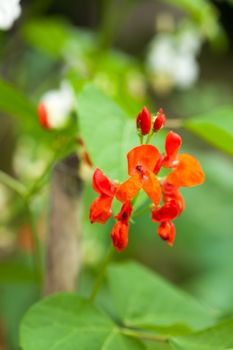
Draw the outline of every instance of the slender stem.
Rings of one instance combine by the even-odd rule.
[[[146,340],[148,340],[160,342],[166,342],[168,341],[168,337],[157,335],[140,331],[141,330],[134,330],[120,327],[120,331],[121,333],[126,335],[129,336]]]
[[[26,190],[23,184],[18,181],[4,172],[0,170],[0,182],[14,191],[19,195],[22,197],[24,197],[26,192]]]
[[[149,134],[148,135],[146,140],[146,144],[148,144],[153,136],[154,136],[154,132],[153,131]]]
[[[96,298],[98,292],[107,267],[113,255],[114,251],[114,250],[111,243],[111,245],[106,256],[100,269],[96,279],[93,285],[93,286],[90,297],[90,301],[94,301]]]
[[[143,137],[144,139],[143,135],[138,133],[139,139],[140,140],[140,144],[143,144]]]
[[[26,200],[25,205],[27,212],[29,221],[31,228],[33,238],[34,256],[35,266],[36,278],[38,279],[41,286],[42,287],[43,267],[43,259],[41,245],[39,238],[33,213],[29,202],[27,201]]]
[[[150,204],[140,210],[137,210],[136,213],[132,214],[132,218],[138,217],[142,215],[149,210],[151,210],[152,206],[152,204]]]

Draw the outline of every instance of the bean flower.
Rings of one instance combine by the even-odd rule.
[[[9,30],[13,25],[16,19],[20,16],[21,12],[20,0],[1,0],[0,3],[0,30]]]
[[[75,99],[73,90],[70,84],[66,81],[62,81],[60,88],[56,90],[52,90],[47,92],[42,96],[38,106],[38,113],[39,121],[42,127],[46,129],[58,129],[64,127],[67,123],[69,119],[71,113],[74,108],[75,103]]]
[[[140,190],[145,192],[151,202],[151,217],[152,221],[158,223],[157,232],[160,238],[167,242],[171,246],[173,245],[176,233],[176,229],[173,221],[182,214],[185,208],[185,204],[184,199],[180,192],[180,187],[191,187],[204,183],[205,177],[200,164],[196,158],[188,154],[179,154],[182,143],[181,136],[172,131],[168,132],[165,139],[165,152],[161,153],[155,146],[149,143],[153,135],[163,128],[166,122],[166,118],[163,109],[160,109],[154,118],[145,106],[142,111],[138,115],[136,121],[136,126],[141,144],[130,150],[127,155],[128,167],[128,179],[121,183],[108,179],[101,169],[96,169],[93,175],[93,189],[100,195],[92,204],[90,210],[90,222],[104,224],[112,215],[112,203],[114,199],[120,201],[122,205],[120,212],[115,216],[116,222],[111,232],[111,236],[114,247],[120,252],[127,247],[130,222],[130,218],[133,212],[133,204]],[[162,168],[167,169],[167,176],[162,176],[159,174]],[[143,144],[144,136],[148,137]]]

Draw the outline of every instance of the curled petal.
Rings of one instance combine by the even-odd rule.
[[[166,222],[162,222],[158,228],[158,234],[163,240],[167,241],[167,243],[171,246],[173,245],[175,237],[176,231],[175,226],[172,222],[168,221]]]
[[[116,219],[125,223],[128,224],[130,216],[132,212],[132,207],[130,201],[125,202],[122,206],[121,210],[118,214],[118,215],[115,216]]]
[[[167,182],[178,187],[184,186],[185,187],[190,187],[198,185],[204,182],[205,178],[205,176],[202,169],[200,164],[197,159],[190,155],[186,154],[183,154],[178,157],[178,164],[174,170],[169,174],[167,178]]]
[[[146,174],[143,178],[143,189],[147,194],[154,204],[157,205],[160,203],[161,195],[162,194],[161,189],[160,183],[152,171],[150,171],[146,173]]]
[[[120,185],[118,187],[116,191],[116,198],[120,201],[124,203],[130,201],[138,192],[141,188],[142,187],[142,183],[139,175],[134,175],[126,181]]]
[[[114,225],[111,235],[114,247],[120,252],[124,249],[125,249],[128,243],[128,235],[129,225],[121,221],[119,221]]]
[[[173,220],[180,214],[180,210],[179,206],[175,200],[170,200],[170,201],[166,203],[161,207],[157,209],[153,209],[152,212],[152,220],[156,222],[164,222],[168,221]]]
[[[92,223],[97,222],[101,224],[103,224],[111,217],[112,213],[111,207],[113,198],[108,196],[102,195],[101,196],[94,200],[90,208],[90,216],[89,214],[90,222]]]
[[[113,197],[116,189],[114,185],[108,178],[101,170],[97,168],[94,173],[93,176],[92,182],[93,188],[97,193],[107,195],[105,196]]]
[[[138,169],[142,168],[144,172],[147,171],[153,171],[155,167],[155,166],[160,158],[160,153],[157,148],[152,145],[141,145],[134,148],[127,154],[128,162],[128,174],[132,176],[138,173]]]
[[[173,163],[176,159],[177,155],[182,143],[182,140],[180,136],[172,131],[170,131],[167,136],[165,141],[165,145],[166,155],[164,158],[163,165],[165,167],[172,167],[173,165]]]

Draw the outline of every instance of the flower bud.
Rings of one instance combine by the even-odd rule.
[[[146,107],[145,106],[139,114],[138,114],[136,122],[137,128],[142,135],[146,135],[150,132],[151,126],[152,118],[150,113]]]
[[[40,103],[38,106],[38,110],[37,110],[40,123],[43,128],[49,129],[50,127],[49,121],[48,120],[48,116],[47,112],[46,107],[43,103]]]
[[[160,109],[153,124],[153,130],[154,132],[158,132],[161,128],[163,128],[166,122],[166,117],[162,108],[160,108]]]

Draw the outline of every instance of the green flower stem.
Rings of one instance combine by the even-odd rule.
[[[152,208],[152,204],[150,204],[140,210],[137,210],[136,213],[132,214],[132,218],[138,217],[143,215],[143,214],[149,210],[153,209]]]
[[[154,134],[153,130],[152,132],[148,134],[145,144],[148,144],[154,135]]]
[[[153,341],[162,342],[168,342],[168,338],[164,336],[162,336],[140,331],[141,330],[129,329],[121,327],[120,330],[121,333],[125,335],[141,339]]]
[[[90,297],[90,301],[95,301],[96,297],[100,287],[107,267],[114,253],[114,249],[112,245],[111,243],[111,245],[106,256],[100,269],[96,279],[93,285],[93,286]]]

